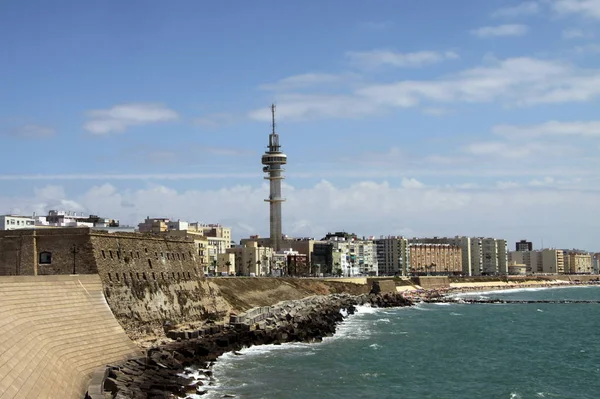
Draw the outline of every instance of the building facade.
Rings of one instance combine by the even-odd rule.
[[[447,244],[413,243],[409,245],[410,259],[410,273],[414,275],[457,275],[462,274],[462,253],[461,248]]]
[[[379,275],[408,275],[408,266],[410,262],[410,257],[409,244],[407,239],[403,237],[389,236],[374,240],[376,246]]]
[[[515,243],[515,251],[525,252],[526,251],[532,251],[533,249],[533,243],[525,240],[521,240]]]
[[[565,273],[576,274],[592,274],[592,258],[591,254],[579,251],[564,251],[564,265]]]

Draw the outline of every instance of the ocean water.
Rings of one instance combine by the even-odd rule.
[[[215,383],[203,397],[220,398],[227,394],[240,398],[457,398],[511,399],[524,398],[600,398],[600,304],[487,304],[477,305],[457,304],[445,305],[431,304],[399,309],[381,309],[361,308],[357,314],[349,317],[339,327],[335,336],[315,344],[294,343],[277,346],[260,346],[244,349],[241,355],[226,354],[219,359],[214,368]],[[565,288],[516,290],[472,294],[490,298],[600,300],[600,287]]]

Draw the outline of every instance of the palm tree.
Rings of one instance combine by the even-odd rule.
[[[230,268],[232,264],[229,260],[225,262],[225,266],[227,267],[227,274],[231,274],[228,272],[230,272]]]
[[[261,264],[261,260],[259,260],[256,262],[258,274],[261,275],[262,275]]]

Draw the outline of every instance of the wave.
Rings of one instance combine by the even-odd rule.
[[[447,297],[460,297],[481,295],[500,294],[508,294],[522,292],[532,292],[550,290],[560,289],[575,288],[583,288],[596,287],[600,288],[600,286],[576,285],[554,285],[556,286],[532,287],[515,288],[503,289],[503,288],[492,290],[481,291],[477,291],[458,293],[448,294]],[[483,299],[489,299],[489,297],[483,297]]]

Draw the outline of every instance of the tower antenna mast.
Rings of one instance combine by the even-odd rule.
[[[272,117],[272,134],[275,134],[275,125],[276,127],[275,118],[275,111],[276,107],[275,104],[273,104],[271,105]]]

